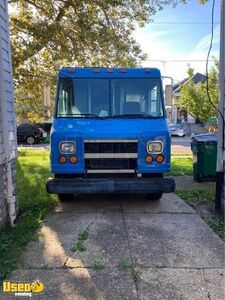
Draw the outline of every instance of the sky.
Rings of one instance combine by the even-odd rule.
[[[163,76],[173,77],[174,83],[187,77],[187,71],[188,67],[193,67],[195,72],[205,73],[206,65],[206,59],[211,37],[211,20],[212,0],[209,0],[206,4],[201,5],[198,0],[189,0],[187,4],[179,4],[174,8],[171,6],[165,6],[163,10],[152,16],[152,21],[143,28],[136,29],[135,34],[135,38],[140,45],[144,53],[148,53],[148,61],[143,63],[143,66],[156,67],[160,69]],[[213,56],[218,59],[219,55],[220,24],[220,0],[215,0],[214,21],[214,35],[213,46],[211,51],[210,60]],[[174,60],[180,60],[183,62],[174,62]],[[213,64],[211,61],[209,66]],[[201,60],[197,62],[194,60]]]

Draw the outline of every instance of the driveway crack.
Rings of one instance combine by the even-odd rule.
[[[128,247],[129,254],[132,265],[132,266],[135,266],[134,258],[133,258],[131,249],[131,245],[129,239],[128,232],[125,220],[125,216],[124,211],[123,204],[121,201],[121,207],[122,217],[124,228],[126,239],[127,239]],[[131,275],[132,277],[134,282],[137,295],[137,299],[139,299],[139,290],[138,285],[139,277],[140,276],[136,276],[136,272],[137,274],[137,275],[140,270],[138,271],[135,270],[135,267],[133,267],[132,270]]]
[[[207,281],[205,275],[205,271],[203,268],[202,272],[203,270],[203,275],[206,289],[207,293],[207,298],[210,300],[212,300],[210,292],[208,290]]]

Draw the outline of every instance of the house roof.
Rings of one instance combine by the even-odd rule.
[[[180,87],[185,84],[186,84],[191,80],[196,84],[200,82],[204,83],[205,82],[206,82],[207,77],[204,75],[200,73],[198,73],[194,74],[191,78],[186,78],[175,85],[173,87],[173,91],[174,93],[177,92],[179,93],[180,91]]]

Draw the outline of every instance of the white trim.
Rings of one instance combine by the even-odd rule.
[[[89,140],[84,140],[84,143],[136,143],[139,141],[135,139],[134,140],[130,140],[116,139],[118,140],[109,139],[103,140],[105,139],[99,140],[101,139],[87,139]]]
[[[105,173],[110,174],[117,173],[115,174],[122,173],[135,173],[135,170],[131,169],[120,169],[116,170],[116,169],[109,170],[109,169],[96,170],[92,169],[94,170],[87,170],[87,173],[98,174],[103,174]]]

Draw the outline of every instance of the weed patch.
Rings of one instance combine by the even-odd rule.
[[[104,265],[101,261],[96,261],[98,260],[94,261],[94,267],[93,265],[94,269],[99,270],[104,269],[105,266]]]
[[[76,241],[70,249],[72,252],[82,252],[86,250],[86,247],[85,242],[88,240],[89,236],[89,232],[90,226],[93,224],[91,223],[92,224],[88,225],[86,229],[82,232],[78,234],[77,243]]]
[[[126,260],[119,262],[119,267],[122,269],[130,272],[136,284],[137,283],[141,280],[140,279],[142,271],[141,267],[133,265],[130,261]]]

